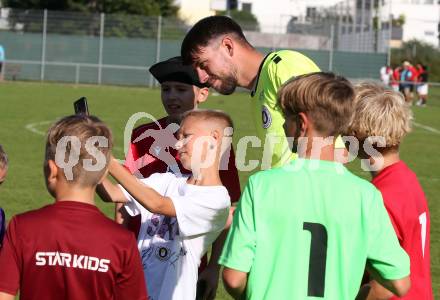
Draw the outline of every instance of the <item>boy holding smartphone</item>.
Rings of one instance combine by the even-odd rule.
[[[223,112],[211,110],[193,110],[184,114],[178,136],[177,149],[182,166],[192,172],[186,176],[178,176],[170,172],[154,174],[147,178],[139,180],[127,172],[117,161],[113,160],[110,165],[110,173],[121,185],[123,189],[111,183],[108,179],[104,180],[100,188],[105,200],[114,202],[125,203],[124,208],[131,216],[140,215],[142,220],[138,241],[138,245],[150,296],[156,300],[183,300],[196,298],[197,270],[201,258],[223,230],[229,215],[230,199],[227,189],[222,184],[219,173],[220,160],[226,150],[222,146],[227,129],[232,128],[232,122],[229,116]]]
[[[209,88],[200,82],[197,74],[191,66],[183,65],[181,57],[174,57],[153,65],[149,71],[161,85],[161,95],[162,103],[167,115],[156,122],[141,125],[133,130],[129,149],[124,166],[139,178],[146,178],[155,173],[173,172],[177,171],[184,175],[191,174],[190,170],[183,167],[177,150],[173,147],[177,141],[175,132],[170,132],[171,124],[179,124],[183,114],[197,108],[199,104],[205,102],[209,94]],[[218,284],[220,267],[217,262],[225,240],[227,232],[225,230],[212,245],[211,257],[208,264],[206,255],[204,256],[200,265],[200,274],[199,279],[204,287],[203,299],[214,299]],[[232,202],[237,202],[241,194],[239,178],[235,163],[235,158],[232,145],[229,150],[222,158],[220,173],[221,181],[228,191]],[[116,222],[121,223],[125,222],[129,228],[138,236],[140,224],[140,217],[131,217],[126,214],[122,215],[120,211],[121,205],[117,205],[116,214]],[[148,132],[155,133],[155,137],[151,135],[144,136]],[[160,142],[167,142],[165,145]]]

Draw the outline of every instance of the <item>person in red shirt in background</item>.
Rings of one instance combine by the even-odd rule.
[[[35,210],[14,216],[9,223],[3,248],[0,253],[0,300],[13,300],[19,290],[21,299],[76,299],[80,300],[115,299],[146,300],[147,296],[142,266],[135,239],[131,233],[102,214],[95,205],[94,196],[96,185],[106,176],[111,154],[112,136],[109,128],[96,117],[80,115],[66,117],[57,122],[50,128],[47,136],[44,172],[48,191],[55,199],[55,203]]]
[[[417,67],[419,72],[418,76],[418,80],[417,93],[419,97],[418,101],[415,103],[419,106],[425,107],[427,102],[429,86],[428,88],[428,68],[426,65],[418,64]]]
[[[370,155],[362,151],[358,155],[364,159],[373,177],[372,182],[382,193],[384,204],[387,210],[402,248],[406,251],[410,258],[410,271],[411,287],[407,295],[401,298],[396,297],[375,281],[370,282],[370,299],[419,299],[428,300],[433,299],[430,266],[430,216],[426,198],[415,173],[399,158],[399,146],[403,138],[410,130],[410,123],[412,118],[411,111],[402,94],[388,90],[382,85],[372,84],[361,84],[355,88],[356,95],[355,108],[353,120],[350,124],[348,134],[356,137],[365,147],[365,143],[376,150],[377,155]],[[381,138],[381,140],[370,140],[372,136]]]
[[[401,73],[402,68],[399,66],[395,68],[394,69],[392,73],[391,84],[392,89],[397,92],[398,90],[399,92],[400,71]]]
[[[140,178],[146,178],[155,173],[173,172],[174,173],[188,174],[191,172],[183,167],[174,146],[177,141],[176,136],[183,113],[197,108],[199,104],[207,100],[209,93],[208,87],[200,82],[197,74],[191,66],[183,65],[181,57],[174,57],[151,66],[149,71],[161,85],[161,99],[167,116],[153,122],[141,125],[132,131],[131,141],[124,165],[130,172]],[[222,250],[227,231],[226,229],[213,244],[209,264],[206,255],[202,258],[199,270],[199,285],[198,294],[204,299],[214,299],[218,285],[220,266],[217,262]],[[221,163],[220,176],[222,182],[228,191],[233,204],[238,201],[241,193],[240,184],[233,149],[231,144],[230,151],[226,151]],[[116,220],[120,223],[125,220],[127,226],[138,236],[140,224],[140,217],[129,217],[124,211],[120,209],[121,205],[116,205]],[[230,210],[230,224],[235,207]],[[124,214],[122,219],[120,213]]]

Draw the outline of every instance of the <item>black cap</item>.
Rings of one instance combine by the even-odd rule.
[[[199,81],[198,75],[191,65],[184,65],[181,57],[177,56],[161,62],[155,64],[150,67],[149,71],[161,84],[166,81],[175,81],[197,86],[197,87],[202,88],[207,86]]]

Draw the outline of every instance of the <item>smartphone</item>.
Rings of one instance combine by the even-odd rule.
[[[77,100],[74,102],[74,106],[75,114],[82,114],[89,115],[88,107],[87,102],[87,98],[85,97],[81,97],[81,98]]]

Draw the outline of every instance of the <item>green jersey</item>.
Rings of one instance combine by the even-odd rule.
[[[282,166],[290,160],[295,157],[288,146],[286,137],[283,129],[284,119],[281,109],[277,104],[277,93],[282,84],[295,76],[320,71],[316,64],[307,57],[297,52],[289,50],[281,50],[267,55],[261,65],[254,89],[251,93],[252,99],[252,108],[257,134],[264,146],[262,168],[266,169],[271,167]]]
[[[283,167],[260,172],[251,176],[240,201],[219,262],[226,267],[249,273],[246,293],[247,299],[354,299],[359,289],[367,260],[385,279],[399,279],[409,275],[409,259],[405,251],[401,248],[384,205],[380,192],[370,183],[352,174],[340,163],[317,160],[297,159]]]

